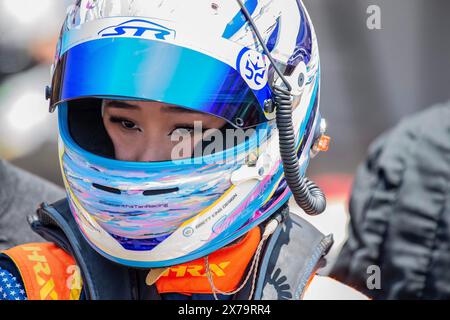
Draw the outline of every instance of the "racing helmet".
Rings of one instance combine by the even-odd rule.
[[[51,111],[58,110],[59,130],[59,159],[70,209],[84,237],[97,252],[114,262],[131,267],[146,268],[166,267],[197,259],[229,244],[266,220],[284,205],[292,195],[308,214],[317,214],[325,209],[325,198],[318,187],[304,177],[321,125],[319,109],[320,72],[318,47],[313,25],[301,0],[195,0],[79,0],[69,7],[61,32],[52,69],[52,82],[47,91]],[[197,157],[155,162],[134,162],[115,159],[111,141],[102,125],[102,103],[103,99],[163,102],[220,117],[232,128],[253,131],[246,139],[228,148]]]

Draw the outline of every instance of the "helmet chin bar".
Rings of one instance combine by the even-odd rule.
[[[278,68],[260,33],[247,9],[241,0],[237,0],[246,18],[253,29],[259,41],[276,72],[285,87],[275,84],[273,86],[273,104],[276,114],[276,119],[279,135],[279,140],[280,154],[284,170],[286,182],[293,194],[296,203],[309,215],[317,215],[323,213],[326,207],[326,199],[324,194],[316,184],[306,178],[301,176],[299,161],[295,147],[295,132],[292,119],[292,106],[293,102],[292,87]],[[302,72],[298,77],[302,77],[304,82],[304,75]]]

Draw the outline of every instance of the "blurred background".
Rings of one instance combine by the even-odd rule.
[[[64,19],[66,8],[70,1],[62,0],[0,0],[0,158],[6,159],[23,168],[61,185],[57,163],[56,143],[57,121],[55,115],[48,114],[48,105],[44,95],[44,87],[49,84],[50,74],[50,65],[52,64],[59,30]]]
[[[327,192],[329,199],[328,215],[312,219],[325,231],[334,232],[338,244],[345,239],[346,205],[353,175],[358,164],[364,159],[369,143],[382,132],[396,124],[401,118],[437,103],[450,100],[450,18],[450,0],[304,0],[316,29],[320,45],[322,69],[322,85],[321,106],[322,114],[328,121],[329,135],[333,138],[330,150],[312,161],[309,172]],[[72,1],[60,0],[0,0],[0,158],[6,159],[18,166],[56,183],[62,185],[57,160],[56,115],[48,114],[48,105],[44,98],[44,87],[49,83],[50,69],[56,40],[66,7]],[[367,26],[369,5],[378,5],[381,11],[381,30],[370,30]]]

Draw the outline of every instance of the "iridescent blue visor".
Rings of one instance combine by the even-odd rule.
[[[164,42],[132,38],[105,38],[80,44],[70,49],[61,56],[54,73],[50,103],[53,107],[62,102],[89,97],[123,100],[147,100],[163,102],[218,116],[240,127],[250,127],[267,121],[263,109],[264,101],[272,96],[268,84],[260,90],[252,90],[238,71],[227,64],[203,53],[187,48]]]

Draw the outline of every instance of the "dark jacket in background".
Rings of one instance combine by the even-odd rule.
[[[450,104],[434,107],[404,120],[396,127],[378,139],[370,146],[368,158],[364,164],[360,166],[356,175],[350,202],[351,221],[349,231],[349,238],[340,255],[332,273],[338,280],[351,285],[375,299],[450,299]],[[380,266],[381,280],[379,290],[368,290],[366,283],[368,277],[374,273],[366,271],[370,265]]]
[[[0,160],[0,250],[8,249],[19,244],[31,242],[43,242],[44,240],[34,233],[30,228],[27,221],[27,216],[35,212],[41,202],[53,202],[63,198],[64,194],[63,190],[56,186],[18,168],[4,161]]]

